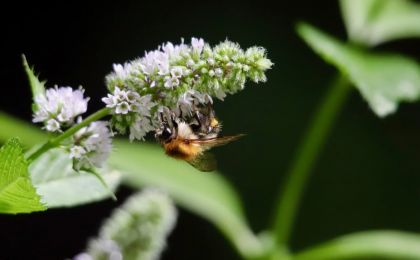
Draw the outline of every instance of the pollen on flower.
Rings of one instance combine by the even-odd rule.
[[[76,117],[86,112],[89,98],[84,98],[84,91],[81,87],[75,91],[70,87],[59,87],[55,86],[54,88],[47,89],[46,92],[35,97],[35,109],[33,117],[33,122],[40,122],[44,123],[44,127],[47,131],[54,132],[60,131],[64,127],[68,127],[75,123],[74,122]]]

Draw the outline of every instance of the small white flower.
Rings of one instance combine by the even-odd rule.
[[[174,53],[175,49],[174,45],[172,44],[174,43],[168,42],[167,43],[162,45],[162,48],[163,52],[169,55],[172,55]]]
[[[126,114],[130,111],[130,107],[128,103],[124,101],[119,103],[117,104],[119,105],[117,105],[115,110],[116,114]]]
[[[116,76],[120,78],[124,78],[128,76],[129,74],[130,65],[128,64],[127,64],[124,66],[120,64],[113,64],[113,69]]]
[[[118,98],[110,94],[108,94],[107,97],[102,98],[102,100],[106,105],[106,107],[110,108],[114,108],[118,103]]]
[[[214,70],[210,70],[208,73],[210,77],[213,77],[215,75],[215,71]]]
[[[164,87],[169,88],[173,88],[179,85],[179,83],[180,83],[178,78],[174,77],[169,77],[169,76],[165,78],[165,80]]]
[[[195,64],[194,60],[190,59],[186,62],[186,65],[191,68],[191,66],[192,68]]]
[[[162,45],[162,49],[165,54],[168,55],[169,58],[173,60],[177,60],[181,58],[184,55],[189,52],[190,48],[186,45],[185,46],[184,41],[181,37],[181,44],[177,45],[174,45],[170,42],[167,43]]]
[[[223,101],[226,96],[226,95],[225,91],[221,88],[217,88],[219,89],[215,89],[215,95],[218,99]]]
[[[123,90],[119,89],[121,88],[115,87],[114,94],[114,95],[117,99],[118,101],[122,101],[127,100],[127,95],[128,95],[127,91]]]
[[[193,50],[197,52],[199,54],[201,54],[202,51],[204,46],[204,40],[201,38],[198,39],[193,37],[191,40],[191,44],[193,48]]]
[[[83,98],[84,91],[81,87],[77,90],[74,90],[70,87],[57,87],[46,90],[45,94],[41,94],[35,97],[36,110],[33,118],[33,122],[44,122],[48,131],[57,131],[64,126],[70,126],[74,123],[74,119],[86,111],[89,98]],[[60,123],[58,129],[56,123]],[[51,121],[52,118],[55,121]]]
[[[133,91],[129,91],[128,93],[127,91],[126,99],[129,103],[133,103],[137,102],[140,98],[140,95],[137,93]]]
[[[81,146],[77,145],[70,147],[70,158],[80,159],[81,158],[86,154],[86,150]]]
[[[90,169],[93,167],[102,167],[105,162],[109,156],[112,149],[112,143],[111,134],[108,128],[108,122],[101,121],[97,121],[92,123],[87,127],[82,128],[74,135],[73,140],[77,145],[72,146],[70,150],[70,157],[76,159],[74,166],[74,168],[78,170],[85,169]]]
[[[79,255],[74,256],[72,260],[94,260],[92,256],[91,256],[87,253],[86,252],[82,252],[82,253],[77,254]]]
[[[215,60],[212,58],[208,58],[207,61],[208,64],[212,66],[216,65],[215,64]]]
[[[137,116],[135,121],[130,127],[130,133],[129,138],[131,142],[135,139],[140,140],[144,140],[145,135],[149,132],[155,130],[155,129],[152,125],[150,119],[146,117]]]
[[[183,68],[179,66],[175,66],[177,67],[172,68],[170,74],[171,72],[172,77],[177,78],[181,78],[183,75]]]
[[[58,122],[54,119],[49,119],[46,124],[45,127],[46,130],[51,132],[55,132],[60,130],[60,126],[59,122]]]
[[[152,96],[150,95],[146,95],[141,97],[137,100],[137,108],[136,112],[142,116],[146,116],[150,117],[151,113],[151,109],[156,105],[153,101],[152,103]]]
[[[113,95],[108,94],[108,97],[102,99],[108,107],[113,108],[113,112],[116,116],[114,118],[114,125],[117,130],[124,133],[125,129],[129,128],[131,140],[137,139],[142,140],[147,132],[154,130],[150,121],[151,113],[151,109],[156,105],[152,100],[152,96],[150,95],[140,96],[138,93],[131,90],[122,90],[115,87]],[[178,84],[175,80],[170,84]],[[115,97],[119,94],[119,98]]]
[[[146,52],[145,56],[141,59],[140,60],[140,66],[144,74],[149,75],[155,74],[157,71],[159,75],[165,75],[169,73],[169,56],[167,53],[157,50],[149,52]]]
[[[220,78],[221,77],[223,76],[223,70],[220,68],[216,68],[215,71],[215,75]]]
[[[154,80],[150,82],[150,88],[154,88],[156,85],[156,80],[155,82]]]
[[[178,109],[180,110],[179,112],[183,115],[189,115],[194,108],[194,107],[199,105],[202,104],[208,104],[208,103],[212,104],[213,102],[212,98],[207,94],[204,94],[199,92],[195,90],[189,90],[179,97],[177,104]]]

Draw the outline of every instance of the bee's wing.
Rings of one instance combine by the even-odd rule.
[[[221,146],[229,143],[235,141],[244,136],[244,134],[237,134],[239,135],[229,136],[218,137],[206,139],[199,139],[189,140],[193,143],[200,145],[204,151],[214,147]]]
[[[206,139],[194,139],[189,141],[200,146],[203,152],[203,153],[191,160],[186,161],[197,169],[201,171],[206,172],[213,171],[217,169],[217,161],[214,155],[210,153],[205,151],[210,149],[214,147],[224,145],[233,141],[237,140],[245,134],[238,134],[240,135],[219,137]]]
[[[194,167],[199,170],[205,172],[209,172],[213,171],[217,169],[217,162],[215,157],[213,154],[206,152],[205,152],[191,160],[188,160],[187,162]]]

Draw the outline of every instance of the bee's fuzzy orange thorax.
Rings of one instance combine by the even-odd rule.
[[[185,139],[176,138],[176,139],[164,144],[164,149],[165,147],[166,154],[174,158],[188,161],[191,160],[197,156],[202,153],[202,149],[197,145]]]

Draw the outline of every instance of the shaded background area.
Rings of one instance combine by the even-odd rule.
[[[259,45],[267,48],[269,58],[276,64],[268,74],[268,82],[260,85],[251,84],[242,92],[215,104],[218,115],[224,123],[224,134],[247,133],[247,137],[239,142],[215,150],[220,162],[220,170],[237,189],[243,199],[247,215],[254,230],[260,231],[269,225],[273,203],[300,138],[335,71],[319,59],[294,33],[293,26],[296,21],[305,20],[344,39],[345,33],[337,2],[331,1],[291,1],[279,3],[219,1],[203,2],[126,1],[118,3],[87,4],[83,0],[65,3],[45,4],[33,3],[4,9],[0,20],[2,27],[1,69],[2,89],[0,96],[0,109],[26,120],[31,120],[29,87],[21,65],[20,54],[25,53],[50,88],[53,84],[77,86],[83,84],[90,99],[90,112],[103,106],[99,99],[105,95],[104,76],[111,71],[112,65],[140,56],[165,41],[179,42],[181,38],[202,37],[211,44],[216,44],[226,38],[240,43],[243,48]],[[397,114],[382,120],[376,118],[355,90],[341,114],[307,189],[293,238],[293,248],[297,250],[309,245],[349,232],[370,229],[398,229],[420,232],[420,104],[403,104]],[[56,209],[30,215],[0,216],[0,229],[1,259],[62,259],[71,257],[83,250],[87,238],[96,234],[102,220],[132,192],[123,188],[118,193],[119,203],[108,201],[70,209]],[[162,259],[238,259],[237,255],[220,233],[206,221],[182,210],[177,226]],[[397,51],[420,58],[419,41],[405,40],[379,47],[384,51]]]

